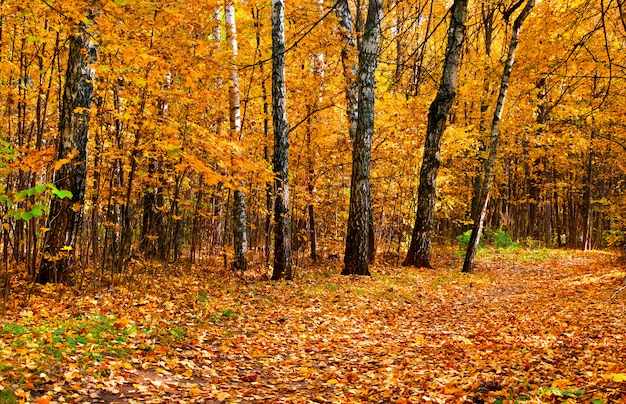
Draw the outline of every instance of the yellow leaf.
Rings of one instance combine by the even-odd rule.
[[[215,394],[215,399],[216,397],[219,401],[223,401],[231,397],[231,394],[227,392],[220,391]]]
[[[333,378],[333,379],[328,380],[327,383],[330,384],[337,384],[338,382],[338,380]]]
[[[554,381],[553,382],[551,386],[555,388],[564,390],[569,388],[571,386],[571,382],[567,379],[558,379]]]
[[[54,169],[57,170],[58,170],[71,161],[72,160],[68,158],[64,158],[64,159],[57,160],[54,164]]]
[[[71,371],[67,371],[63,374],[66,381],[70,382],[74,379],[80,377],[80,375],[78,372],[70,370]]]
[[[150,380],[150,381],[154,386],[159,388],[160,387],[163,385],[163,382],[159,380]]]
[[[605,374],[605,378],[609,379],[615,382],[626,382],[626,373],[611,373],[606,375]]]

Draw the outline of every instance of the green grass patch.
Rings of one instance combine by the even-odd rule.
[[[74,356],[79,357],[79,365],[84,366],[102,361],[102,353],[124,357],[131,348],[125,346],[130,337],[142,331],[137,329],[136,325],[131,322],[120,321],[116,316],[103,316],[95,314],[59,320],[45,321],[37,325],[23,325],[19,323],[5,323],[1,328],[4,340],[11,349],[15,364],[3,364],[0,368],[0,375],[7,375],[8,379],[14,381],[24,369],[19,369],[14,365],[29,363],[31,367],[53,363],[62,362],[65,357]],[[32,357],[36,352],[37,358]]]
[[[573,256],[570,250],[546,248],[547,247],[531,248],[525,247],[517,245],[505,249],[485,248],[479,252],[480,256],[484,258],[507,261],[522,261],[539,262],[549,260],[557,260]]]
[[[14,393],[12,389],[8,388],[6,389],[0,390],[0,404],[17,404],[18,402],[17,398]]]

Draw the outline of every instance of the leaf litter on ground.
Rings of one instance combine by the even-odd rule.
[[[133,282],[87,293],[63,286],[36,286],[28,305],[15,294],[11,312],[0,322],[0,402],[268,402],[373,402],[408,403],[623,402],[626,398],[625,293],[615,294],[624,278],[624,266],[611,253],[562,251],[515,260],[496,252],[479,260],[474,274],[460,274],[458,260],[439,257],[436,270],[405,268],[381,263],[374,265],[372,277],[342,277],[336,261],[302,267],[295,281],[270,282],[252,274],[239,275],[208,267],[178,268],[176,275],[135,274]]]

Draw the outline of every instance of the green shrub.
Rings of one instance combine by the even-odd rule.
[[[472,230],[467,230],[467,231],[457,236],[456,238],[459,243],[460,247],[465,248],[468,246],[471,236]]]
[[[481,247],[487,244],[491,245],[497,248],[508,248],[516,245],[509,233],[501,229],[495,231],[490,228],[485,229],[480,241],[479,246]],[[456,238],[461,248],[465,248],[468,246],[471,236],[472,230],[469,230],[457,236]]]
[[[494,234],[494,241],[493,243],[496,248],[508,248],[515,245],[516,244],[509,233],[501,229],[498,229]]]

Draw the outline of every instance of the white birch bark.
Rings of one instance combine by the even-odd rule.
[[[489,153],[484,165],[483,178],[480,195],[478,216],[474,220],[474,225],[468,246],[462,272],[469,272],[472,270],[476,253],[483,228],[488,204],[490,191],[493,181],[500,135],[499,129],[511,75],[515,59],[515,54],[519,41],[519,34],[523,23],[530,13],[535,4],[535,0],[528,0],[524,8],[515,20],[512,31],[507,58],[501,80],[499,93],[493,118],[490,133]]]
[[[239,78],[237,64],[238,49],[235,13],[234,0],[227,0],[224,8],[224,12],[226,28],[226,41],[229,47],[231,55],[229,99],[229,118],[231,135],[231,139],[236,142],[242,142],[241,129]],[[233,226],[234,252],[233,269],[240,270],[245,270],[247,267],[247,224],[244,185],[242,180],[233,194]]]
[[[349,136],[351,141],[354,141],[357,126],[358,114],[358,100],[357,77],[356,54],[356,43],[354,37],[354,30],[352,17],[347,0],[338,0],[336,6],[336,11],[341,28],[341,34],[344,44],[341,54],[342,65],[345,79],[347,112],[349,127]]]
[[[375,70],[376,70],[383,4],[381,0],[369,0],[368,10],[363,37],[359,47],[358,106],[358,121],[353,145],[350,205],[344,260],[343,275],[370,275],[368,264],[370,241],[371,217],[370,181],[370,164],[372,139],[374,130]]]

